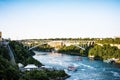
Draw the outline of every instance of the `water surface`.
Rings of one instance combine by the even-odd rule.
[[[46,66],[50,67],[54,67],[56,69],[63,69],[67,72],[66,73],[70,75],[71,77],[65,80],[120,80],[120,68],[117,68],[115,65],[102,62],[102,61],[89,60],[87,57],[84,57],[69,55],[57,53],[43,52],[36,52],[35,50],[36,55],[34,56],[32,56]],[[76,69],[76,70],[71,71],[67,70],[68,66],[72,66],[71,65],[77,68]]]

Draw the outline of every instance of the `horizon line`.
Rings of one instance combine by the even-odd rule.
[[[29,40],[40,39],[44,39],[42,40],[47,39],[71,39],[69,38],[74,39],[83,39],[87,38],[92,39],[98,39],[96,38],[100,39],[109,38],[114,38],[112,39],[116,38],[120,38],[120,36],[115,36],[113,37],[61,37],[51,38],[53,37],[47,38],[29,38],[17,39],[6,38],[2,38],[4,39],[17,40]]]

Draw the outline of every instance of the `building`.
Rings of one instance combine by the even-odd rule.
[[[38,69],[38,67],[33,64],[28,64],[28,65],[24,67],[24,69],[30,71],[31,70]]]
[[[59,48],[64,45],[63,41],[52,41],[48,43],[49,46],[50,44],[50,46],[55,48]]]

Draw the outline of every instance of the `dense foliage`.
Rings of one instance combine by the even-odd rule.
[[[35,54],[33,53],[32,52],[27,50],[27,49],[24,48],[22,44],[16,41],[12,41],[11,40],[10,45],[14,52],[15,59],[17,63],[21,63],[25,65],[29,64],[33,64],[33,63],[38,66],[39,66],[43,65],[38,61],[33,58],[33,57],[31,56]]]
[[[56,79],[61,80],[65,80],[63,79],[69,76],[62,70],[51,70],[46,69],[42,70],[38,70],[26,71],[21,74],[25,74],[19,79],[22,80],[52,80],[50,79],[54,80],[58,80]]]
[[[71,46],[64,46],[59,49],[58,52],[63,53],[75,55],[85,56],[89,55],[87,54],[89,49],[91,46],[85,48],[86,50],[81,49],[73,45],[69,45]]]
[[[0,54],[0,80],[18,80],[20,76],[19,71],[16,67],[11,65],[9,61],[2,56]]]
[[[45,45],[39,46],[36,48],[34,50],[46,52],[51,52],[54,48],[47,44],[43,44]]]
[[[74,52],[79,53],[80,50],[81,49],[75,46],[71,45],[72,46],[64,46],[59,49],[59,52],[63,52],[70,53]]]
[[[78,53],[80,52],[80,48],[79,48],[75,46],[71,45],[72,46],[64,46],[59,49],[58,52],[69,54],[73,54]]]
[[[88,54],[90,55],[94,55],[96,59],[100,59],[103,60],[111,58],[119,58],[120,60],[120,50],[116,47],[112,47],[109,45],[105,45],[101,46],[98,45],[94,46],[94,47],[90,49]]]

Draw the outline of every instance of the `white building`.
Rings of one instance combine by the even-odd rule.
[[[27,71],[32,70],[39,68],[33,64],[28,64],[28,65],[23,68],[27,70],[29,70]]]

